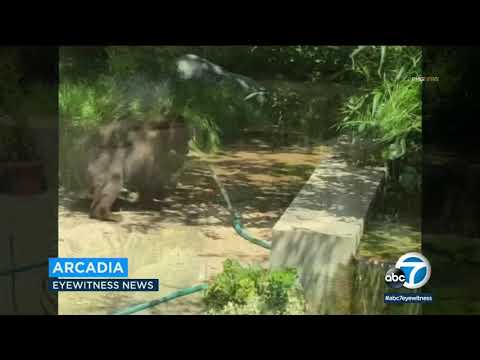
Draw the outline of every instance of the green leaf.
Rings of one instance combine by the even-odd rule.
[[[401,75],[402,76],[405,69],[405,68],[403,65],[398,72],[395,78],[395,81],[399,81],[401,79]]]
[[[378,92],[379,93],[376,93],[373,99],[372,110],[372,117],[376,117],[375,116],[377,112],[377,109],[379,101],[382,96],[382,93]]]
[[[384,62],[386,53],[386,46],[381,46],[381,57],[379,66],[378,71],[378,75],[382,78],[381,71],[383,67]]]
[[[352,69],[355,69],[355,61],[354,59],[357,54],[365,49],[368,46],[358,46],[350,55],[350,56],[352,63]]]

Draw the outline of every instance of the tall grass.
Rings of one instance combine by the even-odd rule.
[[[354,136],[385,145],[385,157],[391,161],[404,156],[407,150],[407,141],[410,141],[409,146],[415,146],[419,141],[421,134],[421,83],[409,80],[398,82],[386,81],[365,95],[351,97],[344,107],[342,112],[346,115],[340,125],[340,129],[349,129]]]
[[[123,118],[128,118],[134,120],[145,120],[165,113],[172,105],[172,99],[167,83],[153,83],[141,78],[136,78],[127,83],[111,77],[103,77],[95,82],[61,82],[59,89],[59,104],[60,118],[69,126],[77,128],[92,129],[109,122]]]
[[[390,185],[395,188],[398,184],[405,190],[411,192],[420,191],[421,167],[420,158],[422,138],[422,113],[421,82],[415,81],[415,77],[421,75],[421,50],[417,48],[401,47],[381,47],[378,62],[377,72],[372,72],[374,60],[373,54],[364,59],[365,64],[356,64],[357,69],[363,69],[367,81],[362,95],[351,96],[342,108],[344,116],[337,128],[347,131],[357,140],[375,145],[380,148],[383,159],[388,165]]]

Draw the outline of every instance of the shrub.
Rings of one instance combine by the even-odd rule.
[[[270,271],[254,266],[242,266],[238,261],[227,260],[224,264],[224,272],[217,276],[213,283],[208,289],[204,300],[207,307],[207,314],[301,314],[305,313],[305,301],[303,295],[303,291],[299,282],[296,270],[292,269]]]

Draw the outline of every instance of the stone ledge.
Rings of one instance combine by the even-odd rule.
[[[337,305],[339,299],[344,298],[349,295],[332,289],[336,287],[335,283],[340,281],[338,276],[341,269],[348,265],[352,257],[356,252],[364,232],[365,222],[372,204],[385,176],[384,168],[359,168],[348,165],[344,159],[338,156],[331,156],[322,162],[315,170],[311,177],[273,228],[271,263],[271,268],[295,267],[301,272],[301,280],[306,292],[307,299],[314,312],[325,313],[339,313]]]

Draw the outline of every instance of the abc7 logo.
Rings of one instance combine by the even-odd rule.
[[[385,276],[385,281],[387,285],[391,288],[395,288],[396,289],[401,288],[404,284],[406,280],[406,277],[404,273],[401,269],[395,268],[390,268],[387,272]]]
[[[431,266],[429,262],[422,254],[416,253],[407,253],[399,258],[394,268],[388,270],[385,276],[385,281],[388,286],[395,289],[403,287],[410,289],[417,289],[422,287],[428,282],[431,275]]]

